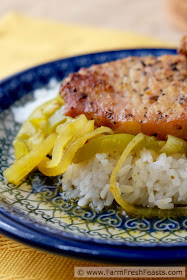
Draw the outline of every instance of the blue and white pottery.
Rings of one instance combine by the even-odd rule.
[[[15,121],[10,106],[23,105],[33,98],[33,93],[35,89],[47,87],[49,80],[54,77],[58,82],[70,73],[77,71],[82,67],[88,67],[93,64],[97,64],[130,56],[142,56],[150,54],[158,56],[165,54],[175,54],[177,50],[167,49],[134,49],[132,50],[121,50],[84,55],[55,61],[32,68],[12,76],[0,82],[0,232],[10,237],[27,244],[59,254],[91,260],[124,264],[139,265],[187,264],[187,217],[176,219],[140,219],[122,216],[120,208],[115,204],[98,214],[93,209],[81,209],[75,202],[71,203],[63,200],[59,194],[60,182],[60,177],[48,178],[38,172],[31,173],[21,185],[17,186],[7,183],[3,175],[4,170],[14,161],[14,154],[12,143],[20,125]]]

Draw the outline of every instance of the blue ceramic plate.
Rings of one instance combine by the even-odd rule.
[[[35,89],[47,87],[49,81],[52,77],[59,81],[65,77],[71,72],[78,71],[80,67],[88,67],[93,64],[101,63],[129,56],[142,56],[150,54],[158,56],[165,54],[175,54],[176,50],[166,49],[136,49],[132,50],[123,50],[91,54],[64,59],[41,65],[14,75],[0,82],[0,155],[1,159],[0,166],[0,232],[17,240],[39,248],[64,255],[93,260],[117,263],[138,265],[143,264],[187,264],[187,218],[173,219],[156,219],[152,220],[146,219],[126,218],[121,216],[119,208],[115,205],[99,214],[89,209],[81,209],[74,203],[70,204],[62,199],[58,192],[59,178],[52,179],[42,176],[38,173],[33,173],[18,187],[6,182],[3,176],[3,172],[14,160],[12,144],[14,138],[20,127],[15,121],[11,109],[13,103],[18,105],[23,104],[32,99],[32,94]]]

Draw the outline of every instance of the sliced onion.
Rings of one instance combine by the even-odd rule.
[[[160,153],[172,154],[181,152],[186,146],[186,142],[183,140],[171,135],[168,135],[168,139],[166,143],[162,149],[161,148]]]
[[[45,160],[41,162],[38,166],[38,168],[44,175],[51,176],[55,176],[63,174],[71,163],[74,156],[77,150],[82,147],[87,140],[90,139],[95,136],[104,133],[113,133],[111,129],[107,127],[101,127],[94,130],[94,121],[88,121],[85,125],[80,132],[84,135],[75,141],[72,139],[64,153],[64,154],[61,161],[58,166],[57,166],[53,168],[48,168],[44,167],[46,166]]]
[[[34,149],[27,154],[16,161],[9,168],[5,170],[4,175],[7,181],[13,183],[17,185],[20,181],[37,166],[42,159],[50,152],[55,143],[57,138],[57,133],[53,133],[48,136],[40,146]]]

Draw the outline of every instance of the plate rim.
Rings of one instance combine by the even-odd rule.
[[[167,48],[161,47],[163,48],[137,48],[117,49],[105,51],[101,51],[89,53],[75,55],[57,59],[46,62],[29,67],[19,71],[11,74],[8,76],[1,79],[0,80],[0,86],[7,82],[13,78],[14,78],[32,70],[38,69],[38,68],[50,65],[51,64],[59,62],[64,61],[71,59],[84,57],[87,56],[105,54],[123,52],[131,52],[135,50],[148,51],[157,51],[155,50],[162,51],[166,51],[177,52],[177,49],[175,48]]]
[[[159,262],[161,258],[160,264],[163,264],[163,259],[169,261],[169,263],[177,262],[180,264],[187,260],[187,244],[183,245],[166,244],[169,246],[158,245],[146,247],[145,244],[142,247],[139,243],[137,248],[124,243],[123,247],[124,249],[123,255],[119,258],[117,253],[119,250],[114,250],[114,247],[118,248],[119,244],[115,244],[113,245],[105,243],[104,246],[107,245],[108,249],[103,250],[103,246],[102,242],[94,242],[94,246],[97,247],[98,252],[102,255],[102,260],[106,260],[109,261],[108,256],[111,246],[112,246],[113,251],[112,255],[113,257],[115,252],[115,262],[121,261],[123,262],[128,260],[131,264],[135,262],[135,258],[139,264],[143,259],[143,262],[147,261],[149,263]],[[18,235],[24,231],[18,231],[18,228],[22,226],[22,230],[25,229],[27,234],[33,234],[33,230],[30,228],[28,228],[24,221],[23,223],[19,223],[15,215],[14,220],[11,214],[11,218],[6,216],[5,209],[3,211],[3,207],[0,207],[0,232],[10,237],[22,242],[41,249],[41,248],[52,252],[56,249],[56,253],[65,254],[71,256],[76,257],[77,253],[75,249],[78,248],[82,251],[78,252],[78,257],[81,257],[80,253],[84,255],[83,251],[84,245],[84,240],[80,241],[74,238],[70,238],[70,242],[76,243],[77,247],[70,249],[66,250],[59,247],[49,246],[48,241],[45,245],[38,241],[31,241],[26,234],[24,238]],[[54,60],[31,67],[18,72],[0,80],[0,87],[9,82],[13,79],[17,78],[29,72],[30,71],[34,71],[46,66],[51,66],[56,63],[67,61],[73,59],[79,59],[82,57],[96,55],[115,53],[124,52],[131,52],[135,50],[144,51],[148,51],[152,52],[157,51],[167,51],[176,53],[176,49],[170,48],[134,48],[132,49],[120,49],[77,55],[60,59]],[[93,260],[95,254],[93,248],[88,257],[86,252],[86,258]],[[17,231],[12,231],[12,226],[17,226]],[[58,240],[54,236],[50,237],[54,242]],[[103,257],[103,252],[107,252]],[[151,250],[151,255],[149,254],[149,250]],[[159,256],[162,251],[162,257]],[[50,233],[48,230],[48,238]],[[172,245],[172,248],[168,247]],[[153,258],[153,252],[155,255]],[[157,255],[158,252],[159,258]],[[128,250],[128,254],[126,254]]]
[[[163,247],[134,247],[125,245],[121,246],[117,246],[113,245],[106,246],[106,244],[90,244],[83,242],[79,240],[73,240],[69,238],[60,239],[54,236],[50,235],[46,235],[31,228],[26,227],[20,223],[19,223],[14,220],[9,219],[9,223],[7,225],[7,218],[0,212],[0,232],[4,235],[22,243],[38,249],[62,255],[69,257],[77,258],[85,260],[101,262],[106,262],[119,264],[134,265],[155,265],[165,266],[166,265],[186,265],[187,253],[187,246]]]

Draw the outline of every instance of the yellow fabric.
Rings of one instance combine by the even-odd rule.
[[[124,31],[112,31],[53,22],[37,19],[32,19],[16,13],[10,13],[0,20],[0,78],[4,77],[17,71],[44,62],[60,58],[79,54],[112,49],[117,49],[139,47],[160,47],[168,45],[156,39],[134,34]],[[3,280],[59,280],[66,280],[73,279],[73,272],[74,266],[96,266],[101,265],[88,262],[57,256],[27,247],[0,235],[0,279]]]
[[[153,38],[139,35],[124,31],[112,31],[67,24],[30,18],[12,12],[3,17],[0,21],[0,79],[8,75],[28,67],[48,61],[64,57],[97,51],[126,48],[139,47],[157,47],[166,46],[166,43]]]

